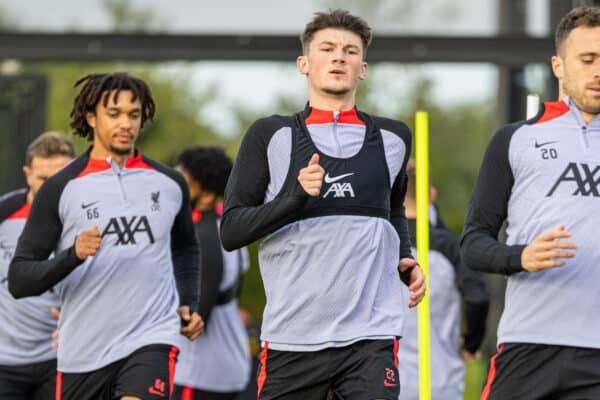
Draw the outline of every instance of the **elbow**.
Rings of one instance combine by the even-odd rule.
[[[9,267],[8,276],[8,289],[11,295],[16,299],[32,296],[36,296],[44,293],[36,290],[34,286],[29,284],[25,279],[16,272],[19,268],[19,266],[12,263]]]
[[[11,273],[12,267],[9,271],[8,282],[8,289],[11,295],[16,299],[24,298],[30,295],[26,289],[26,285],[20,284],[19,279],[14,276],[14,273]]]
[[[240,247],[237,242],[235,233],[233,231],[230,226],[231,225],[224,215],[220,227],[220,237],[223,248],[227,251],[234,251]]]
[[[229,252],[233,251],[239,248],[237,244],[233,238],[227,235],[222,235],[221,238],[222,245],[225,250]]]
[[[461,240],[460,247],[460,256],[464,265],[471,269],[480,271],[481,269],[479,268],[481,264],[479,261],[474,248],[471,244],[470,238],[468,236],[464,236]]]

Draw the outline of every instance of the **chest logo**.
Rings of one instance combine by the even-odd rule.
[[[354,198],[355,196],[354,190],[350,182],[337,182],[350,176],[354,175],[354,172],[340,175],[334,177],[330,177],[328,172],[324,178],[324,182],[329,184],[330,182],[331,185],[323,196],[324,199],[331,195],[334,198],[342,198],[349,197]]]
[[[550,144],[558,143],[560,141],[551,141],[539,143],[536,141],[534,144],[534,145],[536,149]]]
[[[114,246],[123,245],[133,245],[137,244],[136,238],[140,238],[135,235],[146,235],[150,241],[150,245],[154,243],[154,236],[150,225],[146,216],[135,216],[131,217],[114,217],[110,219],[102,234],[102,238],[109,235],[114,235],[117,239]]]
[[[600,197],[600,192],[599,188],[600,180],[600,174],[597,173],[600,171],[600,166],[592,167],[585,163],[578,164],[571,161],[567,166],[546,196],[551,197],[559,186],[564,185],[571,185],[575,189],[572,195],[575,196],[582,196],[587,197],[591,196],[596,197]]]
[[[160,191],[155,191],[157,192],[151,192],[151,197],[152,203],[151,210],[154,211],[160,211],[160,201],[159,203],[160,197]]]
[[[329,173],[327,173],[324,178],[325,183],[331,183],[336,182],[346,177],[354,175],[354,173],[349,173],[341,175],[335,177],[331,177],[330,178]]]

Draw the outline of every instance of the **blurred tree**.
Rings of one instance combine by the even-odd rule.
[[[0,5],[0,32],[3,31],[14,31],[18,30],[18,26],[15,22],[15,18],[8,12],[7,12],[5,8]]]
[[[112,25],[111,27],[113,32],[123,33],[124,32],[147,32],[153,30],[158,30],[162,27],[166,27],[166,22],[160,18],[152,8],[139,7],[135,7],[132,3],[120,0],[102,0],[102,4],[108,14],[111,18]]]

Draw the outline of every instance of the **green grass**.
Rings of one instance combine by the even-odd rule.
[[[466,363],[465,384],[465,389],[464,400],[479,400],[481,394],[483,385],[487,372],[487,359],[483,357],[480,360]]]

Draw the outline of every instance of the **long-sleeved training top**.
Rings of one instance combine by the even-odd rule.
[[[56,350],[52,348],[52,335],[57,326],[57,321],[51,314],[51,307],[59,307],[60,303],[55,291],[51,289],[39,296],[16,300],[8,291],[8,269],[18,240],[29,214],[30,208],[27,202],[27,190],[19,190],[6,194],[0,198],[0,366],[15,366],[28,365],[48,361],[56,358]]]
[[[459,256],[459,239],[446,229],[430,227],[430,242],[428,278],[428,290],[430,305],[430,317],[431,397],[435,400],[458,400],[463,399],[465,366],[461,354],[461,303],[464,304],[465,317],[464,348],[473,353],[477,351],[484,337],[486,320],[489,302],[489,295],[485,283],[479,273],[466,267]],[[417,307],[407,311],[403,340],[399,341],[398,355],[401,385],[401,399],[412,400],[419,400],[418,327]],[[416,231],[415,220],[408,220],[412,243],[416,243]],[[412,248],[416,257],[417,248]]]
[[[498,343],[535,343],[593,348],[600,348],[600,290],[598,284],[600,280],[600,247],[597,240],[598,226],[597,214],[600,209],[600,120],[598,115],[586,125],[580,112],[570,99],[558,102],[545,103],[542,111],[533,119],[508,125],[499,130],[492,139],[487,149],[470,203],[461,243],[463,258],[470,267],[484,271],[508,275],[505,306],[498,330]],[[565,259],[566,265],[533,273],[524,271],[520,259],[523,248],[538,236],[556,229],[561,224],[573,235],[565,240],[578,245],[573,259]],[[504,219],[507,223],[507,240],[505,245],[496,239]]]
[[[405,189],[405,168],[411,148],[410,130],[401,122],[372,116],[353,109],[341,112],[323,111],[307,106],[305,110],[292,116],[273,116],[256,121],[245,135],[226,189],[224,213],[221,226],[221,237],[226,250],[236,249],[266,236],[259,247],[259,263],[267,300],[260,337],[274,350],[313,351],[329,347],[345,346],[359,340],[391,338],[402,334],[403,315],[407,306],[403,302],[397,268],[401,257],[412,257],[403,204]],[[319,197],[309,197],[297,181],[299,170],[307,166],[314,152],[320,155],[320,164],[326,172]]]
[[[70,373],[90,372],[126,357],[134,351],[149,344],[177,344],[180,322],[177,312],[178,305],[189,305],[194,311],[197,307],[199,274],[198,244],[194,232],[187,185],[179,173],[139,154],[127,159],[121,169],[112,158],[91,159],[88,151],[45,182],[36,196],[9,270],[9,289],[15,297],[36,296],[54,286],[61,299],[61,315],[59,323],[58,371]],[[96,255],[89,257],[83,262],[77,258],[74,247],[76,235],[91,229],[96,224],[102,236],[102,243]],[[53,251],[55,257],[47,259]]]

